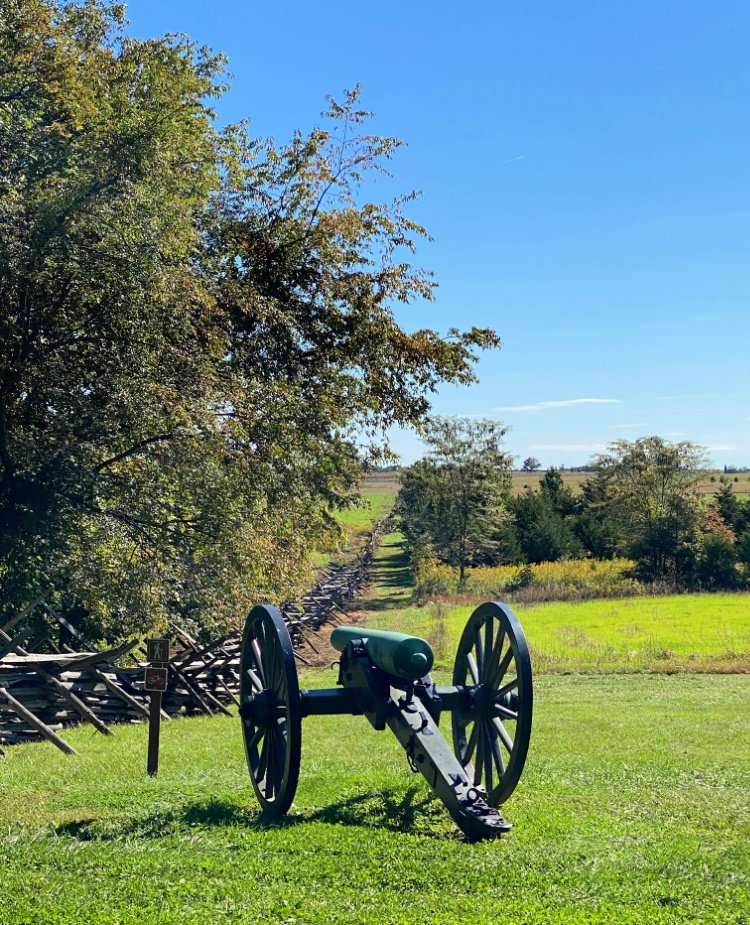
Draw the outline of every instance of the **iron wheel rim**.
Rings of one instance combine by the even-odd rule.
[[[452,718],[454,751],[473,784],[486,790],[488,803],[496,807],[505,802],[517,787],[527,758],[532,724],[533,694],[530,656],[524,633],[516,616],[508,606],[500,602],[489,602],[476,609],[468,621],[460,640],[453,673],[453,685],[471,687],[475,690],[473,707],[466,711],[453,711]]]
[[[292,804],[298,784],[301,753],[301,708],[297,672],[291,640],[283,618],[277,608],[267,605],[258,605],[251,610],[245,624],[242,649],[240,697],[243,708],[259,693],[269,705],[270,719],[258,724],[248,714],[243,715],[242,724],[245,753],[251,780],[264,817],[274,819],[284,816]]]

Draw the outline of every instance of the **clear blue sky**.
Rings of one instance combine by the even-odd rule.
[[[435,235],[420,251],[419,263],[434,270],[440,285],[435,303],[397,312],[404,327],[494,326],[504,347],[482,357],[476,387],[441,389],[434,404],[436,413],[496,416],[511,426],[507,447],[521,459],[534,454],[545,465],[579,465],[612,440],[656,433],[671,439],[691,439],[708,447],[714,464],[750,465],[750,261],[750,56],[750,4],[745,0],[706,2],[651,0],[459,4],[418,0],[378,3],[222,0],[130,0],[130,33],[140,38],[178,30],[229,55],[233,89],[218,105],[222,122],[250,117],[255,134],[286,139],[295,128],[310,129],[324,106],[324,96],[362,82],[364,105],[377,113],[374,129],[409,142],[393,165],[400,189],[424,193],[412,214]],[[409,462],[421,452],[414,436],[396,433],[393,444]]]

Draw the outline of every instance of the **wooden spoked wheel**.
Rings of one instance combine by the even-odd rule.
[[[298,785],[301,751],[301,708],[297,673],[291,639],[281,614],[276,607],[261,605],[250,610],[244,629],[241,663],[241,714],[246,757],[253,786],[266,818],[275,819],[285,815],[292,803]]]
[[[453,684],[468,687],[466,709],[452,712],[454,751],[475,787],[483,787],[487,793],[487,802],[494,807],[506,802],[518,783],[527,757],[531,731],[533,699],[531,665],[527,643],[518,619],[510,608],[499,602],[489,602],[478,607],[470,618],[461,637],[454,667]]]

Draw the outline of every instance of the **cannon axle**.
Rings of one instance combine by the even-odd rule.
[[[317,715],[363,715],[377,731],[389,727],[404,749],[411,769],[422,774],[463,832],[472,840],[494,837],[512,828],[498,809],[515,789],[525,764],[531,731],[532,688],[530,660],[524,634],[512,610],[502,603],[482,604],[470,617],[459,644],[451,685],[436,686],[424,667],[432,667],[433,653],[426,641],[400,634],[354,627],[337,628],[332,639],[341,652],[337,688],[299,690],[290,638],[280,613],[273,607],[261,604],[249,613],[243,640],[241,717],[251,779],[266,818],[280,818],[291,806],[298,780],[302,718]],[[439,729],[442,712],[452,713],[453,751]]]

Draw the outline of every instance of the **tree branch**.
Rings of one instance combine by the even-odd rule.
[[[95,469],[97,473],[108,466],[112,465],[150,445],[155,443],[168,441],[175,436],[174,432],[158,434],[140,441],[134,444],[128,449],[109,458],[98,464]]]

